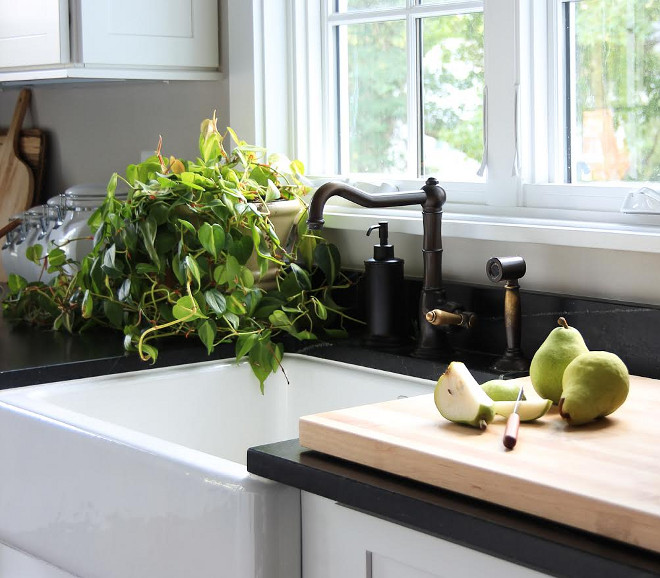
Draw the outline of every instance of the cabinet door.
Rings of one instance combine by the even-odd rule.
[[[68,1],[44,0],[0,0],[0,68],[58,64],[68,61]]]
[[[491,578],[541,578],[547,575],[477,551],[347,508],[327,499],[302,491],[302,518],[303,574],[304,578],[334,578],[341,576],[356,578],[454,578],[458,576],[487,576]]]
[[[81,41],[78,45],[76,59],[86,66],[124,66],[182,68],[217,68],[219,63],[218,42],[218,0],[80,0],[80,10],[77,32]]]

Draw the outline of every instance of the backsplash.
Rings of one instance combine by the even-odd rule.
[[[632,374],[660,378],[660,365],[656,360],[660,339],[660,308],[645,305],[528,291],[523,288],[521,292],[522,316],[522,349],[529,360],[552,329],[557,327],[557,319],[561,316],[565,317],[569,324],[581,332],[590,350],[602,350],[614,352],[623,359]],[[504,323],[504,286],[480,286],[446,282],[445,286],[448,300],[460,303],[465,310],[474,312],[477,317],[476,325],[469,330],[459,329],[450,334],[449,340],[455,351],[449,352],[446,361],[467,356],[476,353],[492,356],[493,361],[503,354],[506,347]],[[414,330],[421,281],[408,279],[406,283],[406,294],[401,300],[407,307],[411,336]],[[364,311],[363,283],[359,283],[352,305],[357,316]]]

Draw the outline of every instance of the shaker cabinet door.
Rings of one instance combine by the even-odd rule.
[[[0,0],[0,68],[52,65],[68,62],[68,2],[64,0],[60,2],[56,0]]]
[[[80,21],[78,25],[81,37],[77,59],[87,66],[121,66],[185,68],[190,67],[217,68],[219,59],[218,46],[218,0],[80,0]]]
[[[363,578],[448,578],[477,576],[493,578],[543,578],[547,575],[471,549],[349,508],[322,497],[302,491],[301,495],[302,523],[303,577],[308,578],[333,578],[340,577]]]

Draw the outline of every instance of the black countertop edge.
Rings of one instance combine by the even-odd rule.
[[[249,472],[335,501],[349,507],[554,576],[577,578],[592,576],[608,578],[660,576],[660,555],[649,551],[496,505],[321,454],[301,447],[296,439],[248,449],[247,468]]]
[[[30,363],[4,370],[0,367],[0,390],[9,388],[142,370],[233,358],[235,353],[234,344],[221,344],[209,355],[205,347],[195,340],[175,339],[164,341],[156,364],[142,361],[136,353],[128,353],[117,347],[117,332],[74,337],[76,345],[83,340],[88,340],[90,347],[89,351],[64,352],[60,358],[48,351],[43,351],[37,346],[30,357]],[[297,353],[420,378],[435,380],[443,373],[447,366],[447,362],[412,358],[407,351],[386,351],[365,347],[361,338],[354,337],[332,342],[323,341],[303,342],[292,339],[285,339],[285,352]],[[463,352],[461,356],[468,364],[477,381],[485,381],[500,375],[487,369],[495,357],[482,354]],[[52,333],[29,331],[26,336],[48,337]]]

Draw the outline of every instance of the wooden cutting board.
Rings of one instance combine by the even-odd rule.
[[[4,144],[0,151],[0,224],[5,225],[10,218],[24,211],[32,205],[34,192],[34,179],[31,169],[19,155],[19,139],[21,127],[30,102],[31,92],[27,89],[22,89],[19,94],[10,127]],[[6,280],[6,276],[0,261],[0,281]]]
[[[43,190],[43,180],[45,169],[46,147],[46,133],[40,129],[36,128],[25,129],[20,132],[18,146],[19,155],[28,165],[32,171],[34,179],[34,192],[33,205],[38,204],[46,199]],[[0,131],[0,152],[7,141],[7,131]]]
[[[502,443],[505,420],[499,417],[484,431],[447,422],[437,411],[432,394],[307,416],[300,419],[300,443],[305,447],[371,467],[569,525],[601,535],[660,552],[660,381],[632,376],[629,398],[615,414],[585,426],[570,427],[560,417],[556,408],[535,422],[521,424],[518,442],[513,452],[506,450]],[[523,378],[526,392],[532,389],[528,378]]]

